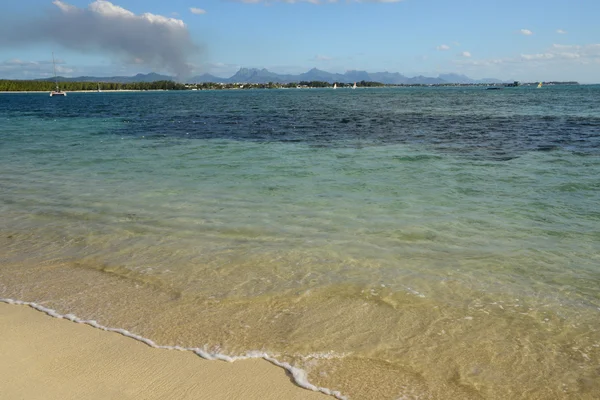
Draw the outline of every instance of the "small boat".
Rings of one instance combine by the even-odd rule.
[[[50,92],[50,97],[59,96],[65,97],[67,95],[66,92],[61,91],[59,88],[56,72],[55,61],[54,57],[54,53],[52,53],[53,59],[54,76],[55,78],[56,90]]]
[[[356,89],[357,87],[356,83],[355,81],[352,87],[352,89]]]
[[[539,82],[537,86],[537,88],[541,88],[542,86],[542,82]]]
[[[497,86],[495,87],[487,87],[486,90],[500,90],[504,89],[501,87],[497,87]]]
[[[63,96],[63,97],[67,96],[66,92],[60,90],[57,84],[56,89],[56,90],[50,92],[50,97],[59,96]]]
[[[337,89],[337,84],[335,83],[334,82],[333,89]]]

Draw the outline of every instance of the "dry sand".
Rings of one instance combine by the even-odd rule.
[[[216,400],[225,399],[287,399],[326,400],[334,397],[297,387],[285,370],[260,359],[230,362],[205,360],[191,352],[151,348],[145,344],[117,333],[103,331],[90,326],[52,317],[26,306],[0,303],[0,397],[7,400],[16,399],[39,400],[68,399],[159,399],[163,400],[206,399]]]

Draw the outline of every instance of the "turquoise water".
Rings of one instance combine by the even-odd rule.
[[[201,347],[218,354],[241,355],[257,349],[307,371],[310,382],[336,390],[353,399],[440,398],[599,398],[600,320],[600,95],[600,86],[548,87],[486,91],[479,88],[421,88],[345,90],[256,90],[244,91],[70,94],[60,99],[38,94],[9,94],[0,96],[0,246],[0,297],[38,302],[62,312],[98,320],[102,325],[124,328],[162,344]]]

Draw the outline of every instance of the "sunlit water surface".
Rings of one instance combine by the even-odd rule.
[[[45,94],[0,94],[0,297],[31,301],[113,327],[124,328],[162,344],[198,347],[217,354],[240,355],[259,350],[307,371],[311,383],[336,390],[351,399],[600,399],[600,86],[550,87],[486,91],[480,88],[426,88],[331,90],[272,90],[135,93],[71,93],[65,98],[50,98]]]

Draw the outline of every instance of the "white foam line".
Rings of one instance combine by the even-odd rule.
[[[185,351],[190,351],[207,360],[220,360],[230,362],[238,360],[261,358],[288,371],[293,377],[295,383],[299,386],[309,390],[326,394],[340,400],[349,400],[338,391],[336,391],[311,384],[308,380],[306,371],[292,366],[288,363],[280,361],[264,352],[249,352],[244,356],[232,356],[216,353],[210,353],[199,348],[192,348],[177,346],[169,346],[159,345],[152,340],[120,328],[112,328],[101,325],[94,320],[84,320],[72,314],[60,314],[54,310],[33,302],[29,302],[5,298],[0,298],[0,302],[15,305],[23,305],[31,307],[48,315],[60,319],[66,319],[76,323],[86,324],[99,329],[110,332],[114,332],[141,342],[153,348],[161,349]]]

